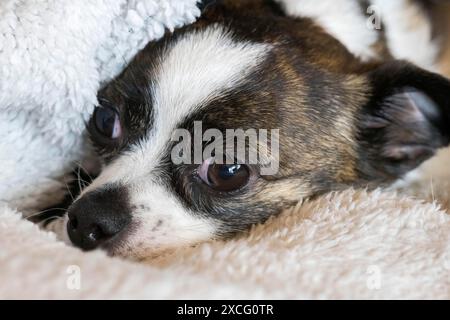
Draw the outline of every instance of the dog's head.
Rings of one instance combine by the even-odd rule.
[[[261,222],[303,199],[351,185],[378,185],[394,181],[432,156],[437,149],[449,143],[450,108],[449,97],[450,84],[446,79],[401,61],[363,63],[337,41],[308,19],[285,18],[277,9],[251,0],[246,8],[231,4],[212,6],[198,22],[147,46],[118,78],[101,90],[98,105],[89,125],[91,138],[105,164],[102,174],[86,189],[69,209],[68,233],[73,243],[84,249],[103,248],[111,254],[140,257],[165,249],[229,235]],[[245,157],[237,153],[239,138],[228,136],[229,130],[243,129]],[[211,150],[211,142],[224,147]]]

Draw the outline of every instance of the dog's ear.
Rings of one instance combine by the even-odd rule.
[[[437,150],[450,144],[450,82],[442,76],[423,70],[404,62],[393,61],[379,67],[368,75],[372,92],[369,103],[364,107],[358,120],[360,169],[369,179],[381,178],[385,180],[395,179],[409,172],[434,155]]]

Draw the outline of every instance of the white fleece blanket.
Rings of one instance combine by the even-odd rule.
[[[447,213],[450,207],[449,178],[448,162],[449,152],[428,165],[428,174],[398,195],[391,191],[350,191],[330,194],[292,209],[234,240],[208,243],[140,263],[129,262],[107,257],[102,252],[84,253],[57,241],[53,235],[39,230],[35,225],[21,219],[20,212],[33,210],[59,197],[66,188],[61,177],[72,164],[84,156],[82,129],[96,101],[96,93],[101,84],[117,74],[136,52],[150,40],[160,37],[165,27],[170,29],[193,21],[199,13],[195,0],[27,0],[1,0],[0,8],[0,298],[264,298],[429,298],[450,299],[450,217]]]
[[[28,210],[45,206],[59,199],[66,189],[62,177],[78,162],[87,156],[82,133],[96,102],[96,95],[100,86],[120,72],[130,59],[151,40],[162,37],[166,29],[172,30],[186,23],[193,22],[200,13],[195,0],[1,0],[0,6],[0,201],[8,201],[12,207],[22,210]]]

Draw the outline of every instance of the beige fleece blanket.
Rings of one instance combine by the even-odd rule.
[[[252,299],[261,298],[316,299],[343,298],[384,299],[450,299],[450,216],[444,211],[449,209],[450,197],[450,178],[441,172],[432,178],[422,178],[405,189],[428,201],[392,191],[349,190],[341,193],[332,193],[312,201],[301,204],[264,224],[256,227],[248,234],[226,242],[211,242],[141,263],[124,261],[106,256],[102,252],[84,253],[56,241],[54,235],[40,231],[35,225],[20,219],[19,214],[0,208],[0,298],[41,298],[62,299],[81,298],[86,299],[111,298],[163,299],[194,298]],[[450,151],[427,165],[429,173],[449,163]]]

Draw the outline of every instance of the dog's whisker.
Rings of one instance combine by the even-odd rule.
[[[64,182],[66,187],[68,191],[68,193],[71,198],[72,202],[76,201],[75,200],[75,198],[70,189],[69,184],[68,186],[67,182]]]
[[[79,183],[80,181],[83,183],[84,187],[90,184],[93,180],[93,179],[89,174],[83,167],[79,162],[75,162],[77,166],[75,181],[76,179]],[[87,181],[81,177],[81,169],[87,175],[90,181]],[[80,190],[82,189],[80,183],[79,186]]]
[[[68,209],[62,208],[52,208],[48,209],[33,213],[32,214],[27,216],[26,219],[30,219],[45,213],[50,212],[55,210],[56,211],[65,211]]]
[[[436,200],[434,188],[433,177],[431,177],[430,182],[431,194],[433,202],[436,202]]]
[[[90,185],[91,182],[89,182],[85,180],[81,177],[81,167],[78,167],[77,173],[76,180],[78,184],[79,190],[79,192],[82,192],[83,189]],[[89,177],[91,181],[93,180],[91,179],[93,178]]]
[[[46,222],[52,220],[58,221],[59,220],[63,218],[56,216],[51,216],[39,221],[39,224],[41,224],[45,225]]]
[[[91,181],[92,181],[95,179],[89,174],[89,170],[86,169],[80,161],[73,161],[74,164],[83,170]]]

